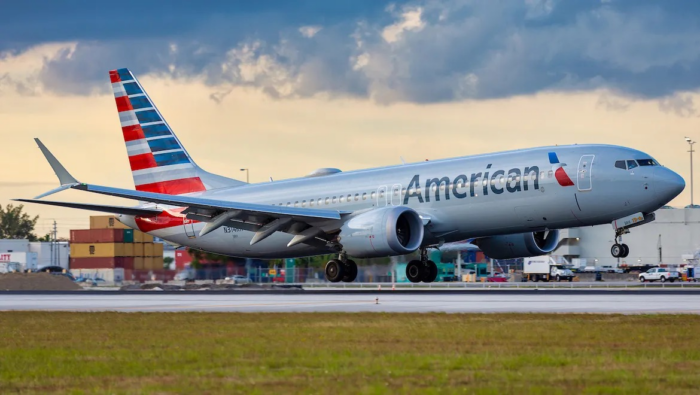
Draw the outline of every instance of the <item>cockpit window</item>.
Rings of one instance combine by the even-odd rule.
[[[620,160],[615,162],[615,167],[618,168],[626,170],[626,162],[624,160]]]
[[[637,163],[641,166],[658,166],[658,164],[655,160],[651,159],[640,159],[642,160],[637,160]]]
[[[638,165],[636,161],[634,160],[627,160],[628,171],[635,168],[639,166]]]

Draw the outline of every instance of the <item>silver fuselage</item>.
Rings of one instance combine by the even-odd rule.
[[[424,245],[498,235],[603,224],[639,212],[650,213],[665,205],[683,190],[685,183],[678,174],[662,166],[641,166],[629,170],[615,167],[615,161],[652,159],[651,155],[629,148],[605,145],[575,145],[537,148],[415,163],[334,174],[326,176],[294,179],[212,190],[191,195],[221,200],[336,210],[344,212],[359,212],[389,205],[405,205],[417,211],[426,223]],[[303,244],[286,247],[294,235],[278,232],[251,247],[250,241],[254,233],[230,226],[222,227],[202,237],[197,237],[204,223],[192,223],[148,232],[176,244],[238,257],[277,258],[306,256],[333,252],[329,249],[311,247]],[[563,186],[556,174],[556,168],[563,168],[573,185]],[[137,226],[134,217],[121,215],[120,220],[128,225]],[[550,153],[555,153],[557,163],[552,163]]]

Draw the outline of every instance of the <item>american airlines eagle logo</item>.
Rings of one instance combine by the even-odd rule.
[[[574,184],[573,182],[566,172],[564,168],[567,165],[564,163],[560,163],[556,153],[554,152],[548,152],[549,160],[552,165],[552,170],[558,183],[562,186],[573,186]]]

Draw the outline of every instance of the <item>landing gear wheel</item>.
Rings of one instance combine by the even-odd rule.
[[[438,270],[437,266],[434,262],[430,260],[426,262],[426,266],[424,270],[424,276],[422,280],[423,282],[430,283],[435,281],[438,275]]]
[[[622,255],[619,257],[624,258],[626,258],[629,254],[630,251],[628,246],[625,244],[621,244],[622,250]]]
[[[417,283],[421,281],[425,277],[424,273],[425,271],[425,267],[421,261],[417,260],[412,260],[407,264],[406,269],[406,276],[409,281],[413,283]]]
[[[358,273],[358,269],[356,264],[355,262],[351,260],[347,260],[344,265],[345,273],[342,279],[343,282],[351,282],[355,281],[356,278]]]
[[[611,248],[611,253],[613,257],[618,258],[622,257],[622,255],[624,251],[622,245],[615,243]]]
[[[335,259],[330,261],[326,264],[325,271],[325,275],[328,281],[335,283],[336,282],[340,282],[343,278],[345,274],[345,265],[340,261]]]

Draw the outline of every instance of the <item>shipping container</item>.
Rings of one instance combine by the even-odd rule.
[[[151,256],[158,257],[163,257],[164,247],[165,246],[161,243],[154,243],[153,248],[153,255]]]
[[[150,265],[151,263],[150,269],[153,270],[163,270],[164,268],[163,258],[161,257],[152,257],[146,259],[150,259]]]
[[[187,250],[176,250],[175,253],[175,266],[177,270],[181,270],[183,269],[191,263],[192,259],[192,258]]]
[[[134,257],[105,257],[97,258],[91,257],[93,258],[71,258],[70,263],[70,269],[111,269],[115,268],[132,269],[134,268]]]
[[[38,270],[48,266],[59,266],[67,270],[69,266],[69,256],[70,248],[68,242],[58,242],[52,245],[50,242],[29,242],[29,251],[34,252],[38,254],[38,263],[37,261]]]
[[[132,229],[124,229],[123,232],[123,242],[126,243],[133,243],[134,241],[134,230]]]
[[[91,243],[87,244],[77,243],[72,243],[70,246],[71,258],[100,257],[120,257],[125,256],[125,243]]]
[[[144,256],[148,257],[152,257],[154,254],[154,244],[152,243],[145,243],[143,244],[144,248]]]
[[[124,242],[124,230],[120,229],[89,229],[85,230],[70,230],[70,241],[73,243],[120,243]]]
[[[145,268],[145,258],[143,257],[138,256],[134,257],[134,269],[139,270],[144,270]]]
[[[90,216],[90,229],[131,229],[125,225],[118,221],[116,217],[112,215],[106,216]]]
[[[124,248],[124,256],[133,257],[134,255],[134,244],[132,243],[125,243],[123,244]]]
[[[150,235],[137,230],[134,230],[134,242],[141,243],[149,243],[153,242],[153,236]]]
[[[134,252],[134,256],[137,257],[143,257],[144,255],[144,244],[142,243],[133,243]]]

